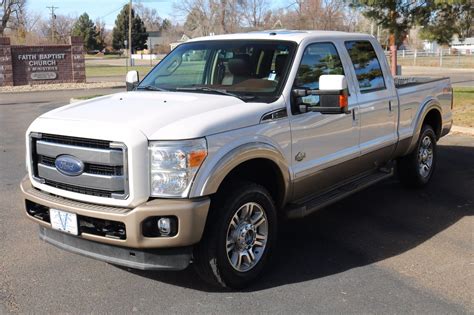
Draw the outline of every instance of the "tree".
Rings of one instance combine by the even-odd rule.
[[[141,19],[142,19],[145,26],[148,31],[156,31],[160,30],[161,26],[162,20],[158,13],[156,9],[151,9],[145,6],[141,3],[134,4],[134,8]]]
[[[395,76],[397,67],[397,47],[403,40],[414,25],[426,23],[431,13],[432,5],[432,0],[353,0],[352,5],[361,8],[365,16],[370,19],[377,22],[380,26],[388,30],[390,34],[391,66],[391,72]]]
[[[106,27],[106,22],[100,19],[96,19],[95,26],[96,24],[97,38],[97,42],[100,50],[108,46],[111,46],[111,41],[109,41],[110,36],[109,36],[111,32]]]
[[[162,23],[160,27],[160,30],[163,31],[167,31],[171,29],[172,25],[171,21],[170,20],[165,18]]]
[[[269,9],[269,5],[267,0],[241,0],[240,5],[242,9],[243,15],[248,25],[254,29],[257,29],[263,26],[265,17],[268,13]]]
[[[72,36],[78,36],[82,38],[84,43],[84,47],[86,50],[95,50],[100,48],[98,42],[97,38],[98,34],[96,27],[93,21],[89,17],[88,13],[83,13],[77,20],[74,24],[72,30]]]
[[[114,49],[121,49],[126,48],[124,41],[128,39],[129,13],[129,6],[127,3],[123,8],[117,17],[115,21],[115,26],[113,29],[113,38],[112,45]],[[139,16],[135,12],[132,8],[132,49],[139,50],[144,49],[146,46],[147,37],[148,37],[145,25]]]
[[[457,35],[460,40],[462,40],[472,35],[473,29],[474,3],[469,0],[460,0],[458,1],[439,1],[435,3],[433,12],[428,21],[421,30],[420,35],[422,38],[430,41],[435,41],[442,45],[448,45],[452,40],[454,35]]]
[[[0,21],[0,36],[3,36],[6,28],[8,28],[11,23],[13,23],[13,20],[20,21],[21,17],[26,5],[26,0],[0,0],[0,16],[1,14]]]

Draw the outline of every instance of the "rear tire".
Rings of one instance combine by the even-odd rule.
[[[248,182],[239,182],[222,191],[213,200],[205,233],[202,240],[195,248],[194,254],[196,271],[202,279],[213,285],[238,289],[245,287],[258,278],[267,264],[276,244],[277,212],[273,201],[267,190],[262,186]]]
[[[403,185],[409,188],[422,188],[428,184],[435,170],[437,159],[437,152],[436,135],[433,129],[430,125],[423,125],[420,135],[415,148],[411,153],[403,157],[398,160],[398,176]]]

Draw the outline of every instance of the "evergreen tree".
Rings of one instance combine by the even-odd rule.
[[[435,3],[433,12],[429,19],[428,23],[423,26],[420,34],[422,38],[431,41],[435,41],[442,45],[448,45],[452,40],[454,35],[457,35],[460,40],[473,36],[474,29],[473,25],[474,7],[474,3],[470,0],[452,0],[450,1],[438,1]]]
[[[94,23],[89,17],[87,13],[83,13],[74,24],[71,32],[73,36],[78,36],[82,38],[84,43],[84,47],[86,50],[94,50],[102,48],[99,44],[97,38],[98,34]]]
[[[123,8],[117,17],[115,21],[115,26],[113,29],[113,40],[112,45],[114,49],[119,49],[126,48],[124,41],[128,39],[129,17],[129,6],[127,3]],[[135,12],[132,7],[132,50],[140,50],[145,48],[148,35],[147,34],[146,28],[143,22],[139,16]]]

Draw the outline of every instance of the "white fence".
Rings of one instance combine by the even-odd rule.
[[[400,64],[405,65],[435,66],[442,67],[472,67],[474,70],[474,51],[468,50],[459,50],[448,48],[450,49],[439,49],[435,51],[416,50],[397,50],[397,56]],[[390,61],[390,51],[385,51],[386,56]]]

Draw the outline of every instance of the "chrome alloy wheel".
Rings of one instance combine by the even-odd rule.
[[[267,242],[268,234],[268,221],[263,207],[254,202],[247,202],[238,209],[232,218],[227,230],[226,247],[227,256],[230,263],[234,269],[240,272],[245,272],[250,270],[255,267],[262,257]]]
[[[430,173],[433,163],[433,144],[431,139],[429,136],[425,136],[421,141],[418,153],[418,162],[419,174],[424,178],[428,177]]]

